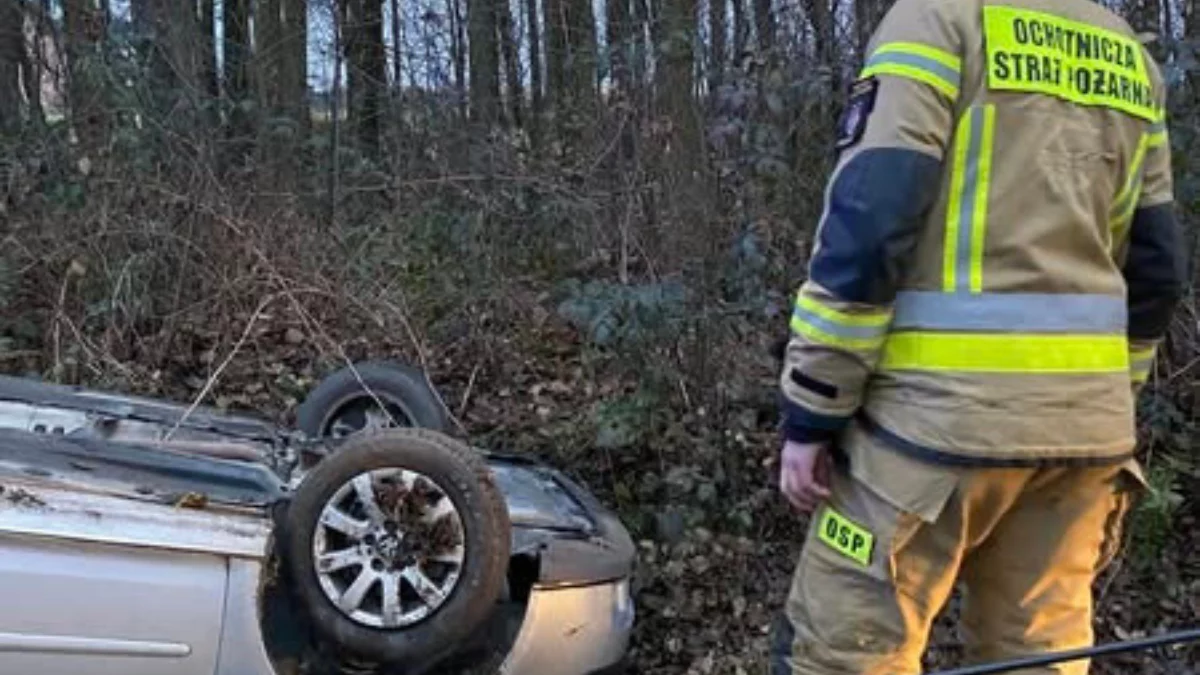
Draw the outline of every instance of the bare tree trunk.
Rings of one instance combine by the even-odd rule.
[[[340,184],[341,122],[342,73],[343,65],[343,27],[342,14],[336,7],[333,14],[334,63],[333,78],[330,95],[331,121],[330,165],[328,189],[328,227],[331,231],[337,225]]]
[[[282,106],[282,62],[285,54],[281,48],[282,29],[282,0],[258,0],[253,22],[254,36],[254,84],[257,91],[257,101],[264,113],[260,126],[274,116],[278,115]]]
[[[256,139],[257,169],[255,176],[264,192],[278,192],[288,180],[291,154],[287,150],[285,122],[288,114],[285,103],[285,63],[289,55],[284,47],[283,0],[259,0],[254,15],[254,48],[253,68],[258,110],[262,111],[257,120]]]
[[[363,93],[363,124],[360,128],[360,142],[369,148],[378,149],[381,137],[382,125],[387,99],[387,53],[383,17],[382,0],[365,0],[364,29],[363,35],[365,83],[367,88]]]
[[[28,111],[28,118],[36,125],[40,127],[46,122],[42,102],[42,70],[41,47],[43,38],[40,25],[40,20],[34,19],[33,24],[33,41],[31,45],[23,44],[19,53],[21,77]],[[27,9],[31,7],[33,12],[37,13],[36,5],[26,5]]]
[[[856,51],[860,65],[867,57],[866,52],[870,39],[883,15],[885,8],[880,0],[854,0],[854,4],[856,35]]]
[[[629,90],[629,58],[632,34],[629,0],[606,0],[606,14],[610,77],[618,95],[627,95]]]
[[[201,11],[200,26],[202,33],[200,39],[200,76],[204,93],[210,102],[214,102],[220,98],[220,77],[217,69],[216,50],[216,33],[215,12],[216,0],[201,0],[200,7]]]
[[[1200,0],[1180,0],[1181,21],[1185,40],[1191,40],[1195,45],[1200,39]],[[1193,71],[1189,76],[1192,83],[1200,83],[1200,72]],[[1200,91],[1195,94],[1200,99]]]
[[[17,130],[21,123],[22,95],[21,78],[22,64],[26,61],[25,54],[24,37],[22,29],[24,21],[22,9],[16,0],[0,0],[0,133]]]
[[[582,140],[583,127],[593,121],[597,82],[597,45],[595,29],[595,18],[590,0],[545,0],[547,93],[553,118],[567,145],[573,145]]]
[[[454,85],[461,95],[467,93],[467,61],[466,38],[460,0],[447,0],[447,11],[451,24],[451,56],[453,64],[455,78]],[[465,97],[463,108],[465,113]]]
[[[1174,16],[1172,10],[1172,0],[1159,0],[1159,13],[1162,18],[1162,27],[1163,35],[1170,36],[1174,36],[1176,32]]]
[[[38,37],[38,48],[35,59],[38,72],[38,83],[48,72],[52,79],[53,86],[59,91],[66,91],[69,87],[63,56],[67,51],[63,28],[53,19],[53,10],[54,0],[41,0],[41,4],[27,4],[28,10],[36,12],[36,33]],[[43,42],[49,40],[49,51],[54,55],[53,67],[46,53],[47,47]]]
[[[725,62],[726,40],[726,15],[727,7],[726,0],[709,0],[709,26],[710,30],[708,83],[710,94],[715,95],[723,80]]]
[[[836,57],[834,13],[830,6],[831,1],[836,5],[837,0],[807,0],[807,12],[815,38],[816,59],[820,67],[831,73],[830,80],[831,89],[834,93],[841,91],[840,65]]]
[[[289,122],[295,134],[303,134],[310,123],[307,96],[307,21],[305,0],[259,0],[258,10],[255,15],[256,51],[254,61],[260,104],[268,116]]]
[[[510,4],[510,0],[496,0],[495,10],[498,21],[499,38],[502,58],[504,63],[505,85],[507,93],[509,121],[513,127],[519,127],[522,122],[523,89],[520,77],[519,51],[518,47],[519,37],[516,33]]]
[[[527,124],[533,146],[537,148],[540,138],[540,118],[543,106],[542,59],[542,44],[539,28],[538,5],[537,0],[525,0],[526,18],[529,50],[530,86],[530,113]]]
[[[654,96],[649,97],[651,105],[655,104],[655,97],[663,79],[663,75],[666,64],[666,56],[662,51],[667,44],[670,33],[667,23],[667,16],[671,10],[667,9],[665,5],[672,0],[644,0],[644,20],[649,29],[648,39],[645,53],[647,72],[653,66],[654,79],[653,87],[656,91]]]
[[[776,22],[773,12],[772,0],[754,0],[756,28],[759,49],[763,52],[771,51],[774,47],[775,43]]]
[[[750,0],[731,0],[733,5],[734,23],[733,46],[733,58],[735,62],[739,64],[745,55],[749,29],[747,18],[746,3]]]
[[[677,152],[687,154],[679,159],[694,161],[699,160],[695,154],[701,147],[701,129],[694,97],[694,52],[697,39],[696,10],[696,0],[663,0],[663,22],[668,38],[665,44],[659,45],[663,55],[663,65],[660,75],[660,90],[663,96],[664,109],[672,121],[678,137],[678,144],[673,144]],[[691,163],[689,170],[698,165]]]
[[[85,157],[107,144],[109,128],[108,114],[103,97],[104,91],[96,73],[98,64],[103,58],[103,47],[106,34],[105,14],[94,0],[63,0],[63,8],[68,64],[68,97],[72,124],[79,142],[80,149]]]
[[[568,137],[578,141],[583,141],[595,119],[595,110],[597,101],[598,49],[596,30],[596,22],[591,0],[565,0],[563,6],[566,11],[565,22],[569,67],[566,72],[568,79],[566,90],[570,98],[571,115],[566,120]]]
[[[237,162],[244,158],[252,148],[253,118],[249,111],[252,98],[250,87],[251,42],[250,37],[250,0],[223,0],[223,74],[222,78],[225,107],[228,111],[228,131],[230,160]]]
[[[199,126],[206,131],[199,140],[198,147],[203,154],[202,161],[205,166],[216,166],[218,144],[212,131],[220,128],[220,119],[217,105],[220,100],[220,79],[216,57],[216,0],[198,0],[198,23],[199,33],[196,37],[196,49],[198,88],[195,98],[197,105],[197,115]]]
[[[717,205],[718,192],[711,183],[703,135],[703,113],[696,99],[695,66],[698,26],[696,0],[664,0],[662,19],[668,38],[661,48],[663,59],[661,86],[664,114],[672,123],[670,139],[663,157],[663,183],[670,221],[664,243],[667,251],[677,257],[672,263],[689,271],[689,286],[698,290],[702,308],[716,295],[718,286],[717,262],[720,258],[716,252],[723,242]],[[702,332],[698,339],[688,343],[685,353],[689,368],[698,373],[699,392],[714,392],[717,388],[712,385],[715,369],[710,368],[712,343]]]
[[[404,32],[400,4],[400,0],[390,0],[390,7],[392,27],[392,52],[393,86],[398,93],[402,88]]]
[[[303,136],[311,126],[311,114],[308,96],[308,55],[307,0],[283,0],[281,21],[282,31],[281,49],[282,55],[282,85],[281,100],[284,112],[296,123],[298,132]]]
[[[566,75],[565,62],[567,58],[567,30],[564,9],[565,0],[544,0],[545,22],[545,52],[547,99],[554,116],[558,116],[565,97]]]
[[[345,29],[347,56],[349,112],[350,123],[363,150],[370,153],[378,152],[387,77],[386,48],[383,29],[382,0],[353,0],[349,3],[350,11]]]
[[[629,206],[635,190],[634,156],[639,118],[636,111],[630,74],[630,56],[633,39],[632,20],[629,0],[607,0],[607,30],[610,70],[613,91],[608,108],[612,113],[617,130],[617,145],[607,166],[611,178],[608,222],[616,225],[620,234],[619,247],[618,276],[621,283],[628,283],[630,279],[631,237],[631,213]]]
[[[704,160],[701,114],[694,96],[694,57],[697,38],[696,0],[662,0],[662,22],[668,38],[660,47],[663,57],[662,69],[659,74],[663,115],[672,121],[672,135],[664,158],[669,202],[672,214],[678,223],[696,224],[704,221],[704,189],[701,181]],[[671,246],[672,250],[681,251],[681,240]]]
[[[164,125],[191,132],[195,130],[197,105],[201,89],[201,52],[195,5],[177,0],[137,0],[132,6],[136,28],[143,41],[150,65],[151,80],[150,87],[152,107]]]
[[[631,84],[643,91],[648,83],[647,79],[648,69],[648,57],[652,50],[653,41],[655,38],[653,29],[648,36],[647,31],[652,25],[652,15],[650,7],[650,0],[632,0],[632,14],[630,27],[631,43],[631,51],[629,67]]]
[[[470,105],[470,116],[473,122],[488,129],[498,121],[499,81],[499,67],[495,3],[502,0],[468,0],[470,87],[469,91]]]

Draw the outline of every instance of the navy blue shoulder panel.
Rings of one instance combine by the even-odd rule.
[[[1128,289],[1129,337],[1135,339],[1156,339],[1164,336],[1186,284],[1187,262],[1184,243],[1171,204],[1137,209],[1130,228],[1128,253],[1123,270]]]
[[[819,243],[810,267],[810,278],[844,301],[880,304],[892,301],[926,215],[934,200],[939,182],[941,163],[927,154],[899,148],[871,148],[858,153],[841,168],[831,186],[827,211],[819,232]]]

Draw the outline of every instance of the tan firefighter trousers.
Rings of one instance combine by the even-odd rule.
[[[785,609],[794,634],[787,666],[793,675],[906,675],[919,673],[932,621],[947,601],[957,580],[962,583],[965,598],[960,625],[970,661],[976,663],[1092,645],[1092,584],[1097,573],[1111,561],[1119,545],[1121,521],[1144,481],[1134,460],[1121,465],[1065,468],[953,468],[921,462],[898,454],[853,426],[842,444],[850,460],[850,471],[833,471],[830,500],[815,510]],[[1085,660],[1056,666],[1018,671],[1022,674],[1085,675],[1089,666]]]

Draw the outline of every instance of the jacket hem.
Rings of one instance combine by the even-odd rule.
[[[1114,455],[1096,455],[1092,454],[1016,457],[990,457],[957,453],[931,447],[908,440],[885,428],[864,412],[860,410],[856,418],[866,432],[878,440],[901,453],[916,459],[947,466],[998,468],[1031,467],[1088,467],[1120,464],[1136,456],[1132,451]]]

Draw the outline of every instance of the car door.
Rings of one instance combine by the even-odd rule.
[[[220,554],[154,545],[155,538],[170,540],[170,521],[160,532],[131,536],[130,527],[146,527],[146,523],[123,522],[117,514],[109,524],[104,509],[67,511],[32,492],[10,490],[0,500],[0,672],[46,675],[213,675],[216,666],[228,572],[228,559]],[[104,522],[110,529],[97,527]]]

